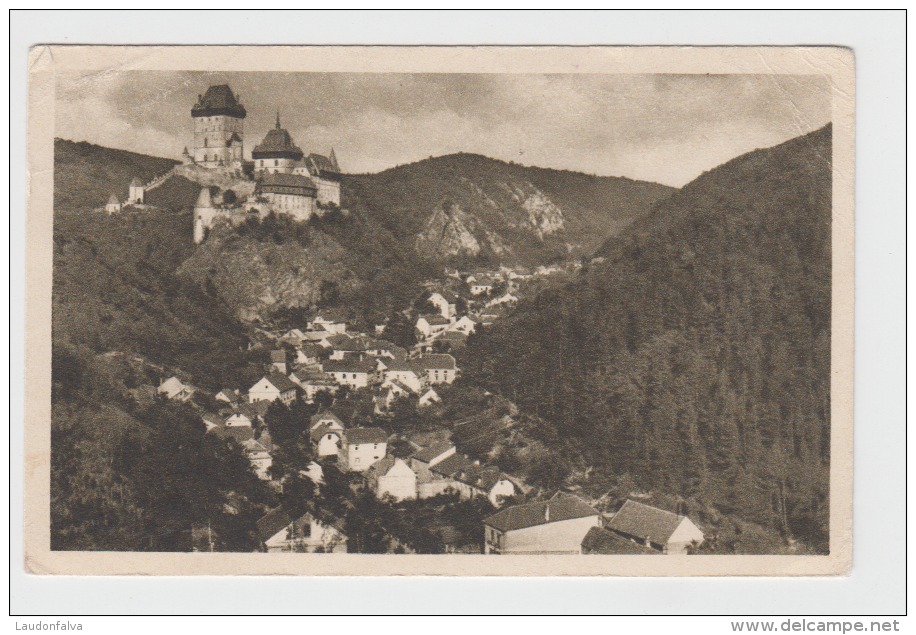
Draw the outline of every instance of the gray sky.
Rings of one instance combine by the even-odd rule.
[[[524,164],[641,179],[677,186],[744,152],[773,145],[819,128],[831,120],[827,80],[819,76],[731,75],[579,75],[282,73],[268,72],[110,72],[75,74],[59,79],[55,131],[58,137],[176,159],[191,140],[190,108],[211,83],[229,83],[249,113],[244,125],[246,156],[272,126],[278,108],[284,125],[302,150],[324,153],[333,145],[344,172],[374,172],[429,157],[463,151]]]

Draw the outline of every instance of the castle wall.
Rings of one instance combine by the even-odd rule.
[[[340,186],[339,182],[325,179],[319,177],[314,179],[317,186],[317,198],[319,203],[324,204],[332,203],[339,207],[340,205]]]
[[[286,158],[272,158],[268,159],[256,159],[254,162],[254,168],[257,173],[284,173],[289,174],[293,173],[298,162],[294,159]]]
[[[315,198],[291,194],[263,193],[263,197],[277,213],[282,213],[287,214],[299,221],[304,221],[309,219],[315,211]]]

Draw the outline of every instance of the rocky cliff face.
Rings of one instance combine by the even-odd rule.
[[[576,173],[527,167],[498,161],[476,155],[456,154],[427,160],[372,175],[347,176],[343,184],[344,206],[362,210],[381,223],[415,249],[420,257],[436,261],[475,260],[489,263],[537,265],[574,255],[590,253],[606,239],[648,212],[654,202],[670,194],[673,188],[621,178],[597,177]]]
[[[243,322],[258,321],[283,308],[314,308],[327,299],[328,289],[332,288],[338,293],[354,292],[362,284],[347,264],[348,251],[333,239],[320,232],[312,232],[307,246],[291,240],[278,244],[273,241],[261,241],[249,236],[239,236],[232,228],[222,228],[210,236],[178,269],[178,276],[195,282],[219,296]]]

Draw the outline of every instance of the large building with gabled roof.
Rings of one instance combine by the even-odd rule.
[[[601,527],[600,513],[575,495],[559,492],[548,500],[507,507],[484,520],[485,554],[581,554],[582,542],[592,527]]]

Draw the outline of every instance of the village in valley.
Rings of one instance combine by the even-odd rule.
[[[339,307],[312,310],[301,324],[263,322],[252,329],[247,351],[261,362],[263,373],[257,381],[228,385],[213,393],[197,386],[193,376],[163,371],[159,385],[148,389],[160,400],[186,404],[198,414],[207,432],[239,450],[278,504],[263,507],[256,525],[261,552],[339,552],[533,554],[682,554],[695,552],[704,541],[704,532],[687,516],[644,504],[636,494],[623,502],[591,497],[574,487],[548,487],[527,481],[499,459],[501,444],[525,445],[524,415],[508,397],[463,387],[459,360],[469,341],[551,280],[574,272],[583,264],[572,261],[551,266],[445,270],[441,278],[428,280],[412,305],[403,307],[399,323],[353,324]],[[212,231],[274,216],[304,222],[315,216],[347,215],[340,198],[341,165],[333,149],[326,155],[305,153],[282,125],[281,112],[247,161],[243,151],[245,109],[229,85],[211,85],[192,108],[194,139],[181,164],[150,182],[132,181],[126,202],[112,194],[104,210],[114,215],[129,207],[142,212],[147,195],[175,173],[201,185],[188,240],[202,245]],[[223,544],[214,528],[199,523],[191,527],[194,551],[219,551]]]

